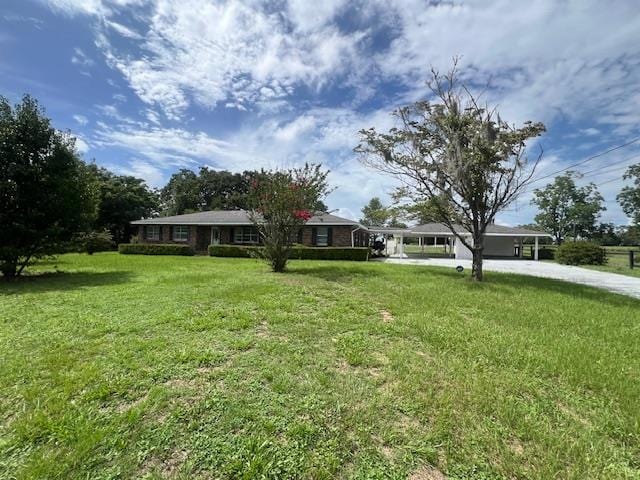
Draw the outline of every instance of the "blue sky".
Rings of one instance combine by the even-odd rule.
[[[239,171],[248,169],[290,167],[307,161],[320,162],[332,170],[330,180],[337,188],[327,203],[345,216],[358,218],[360,207],[374,195],[387,199],[394,186],[388,178],[361,165],[351,149],[358,143],[357,130],[371,126],[386,129],[392,126],[391,110],[427,95],[424,83],[430,66],[446,71],[453,56],[461,56],[462,77],[471,84],[490,84],[486,99],[498,105],[503,118],[516,124],[528,120],[545,122],[548,131],[532,148],[544,147],[544,157],[536,176],[541,177],[640,136],[640,8],[635,1],[568,1],[546,0],[521,2],[510,0],[449,2],[328,0],[320,2],[304,0],[257,1],[169,0],[3,0],[0,9],[0,93],[15,102],[26,92],[39,99],[57,128],[72,130],[84,157],[118,172],[140,176],[153,186],[162,186],[176,169],[204,166]],[[608,206],[601,219],[621,224],[628,222],[615,201],[626,165],[640,162],[639,142],[580,165],[584,182],[599,184]],[[504,224],[529,223],[535,213],[528,192],[498,218]],[[549,178],[534,185],[543,187]]]

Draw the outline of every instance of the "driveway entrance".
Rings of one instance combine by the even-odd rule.
[[[485,259],[483,263],[483,270],[510,273],[562,280],[570,282],[599,288],[640,299],[640,278],[599,271],[547,262],[523,260],[503,260]],[[387,258],[380,260],[386,263],[394,263],[406,265],[442,266],[452,268],[461,265],[466,269],[471,270],[471,262],[467,260],[460,260],[439,258],[425,259],[403,258]]]

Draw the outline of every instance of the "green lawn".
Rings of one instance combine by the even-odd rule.
[[[583,265],[580,267],[596,270],[630,276],[640,277],[640,250],[636,247],[626,246],[628,247],[606,246],[605,249],[607,253],[607,261],[605,265]],[[629,268],[628,252],[633,249],[635,252],[635,268],[633,269]],[[547,245],[543,247],[545,248],[554,250],[558,247],[554,245]],[[526,256],[529,251],[529,246],[526,246],[524,251]]]
[[[597,479],[640,478],[640,301],[590,288],[541,279],[488,273],[486,284],[476,284],[448,269],[340,262],[292,262],[289,274],[273,274],[255,260],[178,257],[121,256],[109,253],[92,256],[66,255],[37,268],[62,272],[0,285],[0,478],[95,479],[118,478],[389,478],[440,479],[439,471],[454,479]]]

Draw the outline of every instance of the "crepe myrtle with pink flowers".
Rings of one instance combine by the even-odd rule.
[[[265,171],[251,183],[249,196],[252,207],[250,217],[259,232],[263,245],[260,254],[269,264],[274,272],[284,272],[291,250],[300,230],[304,225],[323,204],[323,200],[330,191],[327,181],[328,171],[323,170],[321,165],[305,164],[304,167],[282,170]]]

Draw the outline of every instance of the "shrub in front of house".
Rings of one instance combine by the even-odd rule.
[[[555,253],[555,258],[558,263],[570,265],[602,265],[607,262],[605,249],[594,243],[583,241],[569,242],[564,243],[558,247]]]
[[[289,258],[294,259],[319,260],[339,260],[368,261],[370,251],[368,247],[306,247],[294,246],[291,250]],[[209,245],[209,256],[224,257],[247,258],[256,257],[258,252],[261,247],[254,246],[234,245]]]
[[[538,259],[541,260],[553,260],[555,257],[555,250],[550,248],[544,247],[543,247],[539,249],[538,254]],[[534,254],[532,249],[532,259]]]
[[[290,259],[323,260],[340,260],[363,261],[367,261],[371,250],[367,247],[296,247],[291,250]]]
[[[244,258],[249,258],[256,257],[258,250],[262,247],[241,245],[210,245],[208,248],[209,255],[217,257]]]
[[[188,245],[176,244],[156,244],[134,243],[127,244],[119,244],[118,249],[119,253],[124,254],[153,255],[168,255],[191,256],[195,253],[192,247]]]

